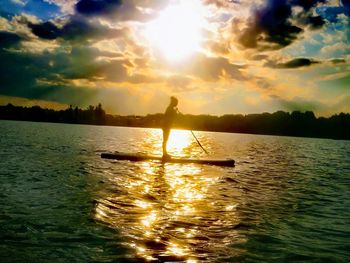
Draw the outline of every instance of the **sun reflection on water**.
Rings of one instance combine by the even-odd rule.
[[[222,241],[239,237],[233,227],[240,222],[235,208],[237,204],[229,203],[223,199],[219,188],[220,174],[216,168],[208,167],[192,164],[163,164],[155,162],[120,163],[119,169],[123,169],[123,174],[116,170],[117,175],[113,179],[114,184],[111,191],[101,191],[101,197],[96,203],[94,216],[96,220],[118,230],[125,238],[125,243],[135,251],[136,256],[143,260],[150,261],[167,261],[196,262],[207,260],[209,252],[213,250],[224,251],[229,241]],[[191,146],[191,136],[184,131],[175,131],[169,145],[169,150],[184,154]],[[155,132],[153,138],[155,142],[159,137],[159,133]]]
[[[168,147],[168,151],[171,152],[180,152],[184,150],[185,148],[190,146],[192,142],[192,138],[191,134],[187,131],[181,130],[172,130],[170,136],[169,135]]]
[[[190,131],[184,130],[171,130],[168,141],[167,146],[167,150],[169,154],[176,156],[197,156],[202,154],[202,151],[197,144]],[[158,155],[162,154],[162,129],[148,129],[148,136],[144,138],[141,144],[141,149],[147,149],[147,152]]]

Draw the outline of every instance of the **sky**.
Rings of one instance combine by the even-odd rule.
[[[0,104],[10,104],[26,106],[36,105],[57,109],[65,109],[70,105],[84,107],[100,103],[108,113],[126,115],[132,114],[141,115],[163,112],[169,102],[169,96],[176,96],[179,100],[179,108],[183,113],[219,115],[228,114],[243,114],[294,110],[313,111],[318,116],[328,116],[341,112],[350,112],[350,0],[0,0]]]

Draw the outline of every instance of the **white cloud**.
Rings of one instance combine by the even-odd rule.
[[[12,3],[22,6],[25,6],[27,3],[27,1],[25,0],[11,0]]]
[[[62,13],[67,14],[73,14],[74,12],[74,7],[78,0],[42,0],[44,1],[51,4],[54,4],[60,7]]]
[[[330,58],[334,57],[338,57],[341,55],[342,55],[346,54],[350,52],[350,46],[349,44],[344,42],[339,42],[341,43],[335,43],[335,44],[322,47],[320,51],[326,57]]]

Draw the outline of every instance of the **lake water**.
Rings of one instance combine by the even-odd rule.
[[[168,262],[176,261],[185,262],[350,262],[350,141],[202,132],[196,132],[198,139],[213,157],[233,157],[237,166],[229,168],[190,164],[163,164],[155,162],[136,162],[104,160],[99,156],[104,151],[146,152],[160,155],[161,147],[161,131],[156,129],[148,129],[5,121],[0,122],[0,262]],[[169,143],[169,152],[174,155],[206,157],[188,131],[173,131]]]

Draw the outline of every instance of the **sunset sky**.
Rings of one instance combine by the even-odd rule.
[[[33,105],[61,109],[70,105],[84,107],[101,103],[107,112],[117,114],[143,114],[163,112],[169,101],[169,96],[174,95],[179,98],[179,109],[184,113],[213,115],[301,110],[313,110],[319,117],[341,112],[350,112],[350,0],[344,0],[201,0],[45,0],[0,0],[0,104]]]

